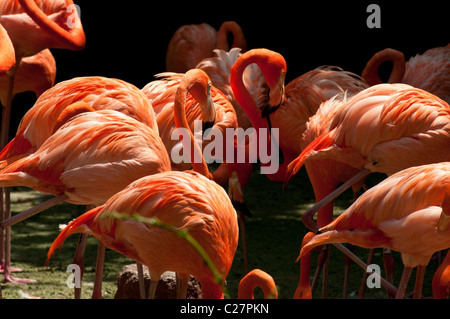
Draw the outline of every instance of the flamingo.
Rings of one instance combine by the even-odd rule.
[[[155,111],[160,135],[170,155],[174,150],[178,153],[181,148],[186,152],[190,152],[190,159],[178,163],[172,162],[172,170],[183,170],[190,169],[194,161],[198,161],[200,170],[196,170],[223,186],[228,182],[228,191],[233,204],[239,213],[242,245],[244,252],[244,267],[246,273],[248,268],[245,237],[244,214],[248,214],[248,210],[243,203],[242,191],[238,180],[247,180],[250,176],[251,170],[244,171],[244,175],[237,176],[234,172],[229,172],[228,168],[236,165],[238,153],[237,144],[234,139],[227,139],[226,129],[236,129],[238,124],[233,107],[221,91],[212,86],[208,75],[200,69],[192,69],[184,74],[163,73],[156,76],[162,79],[150,82],[142,90],[149,100]],[[214,133],[216,143],[219,138],[223,146],[221,159],[230,158],[227,154],[227,144],[234,150],[232,163],[224,161],[214,173],[210,173],[204,157],[195,159],[194,154],[202,154],[199,146],[193,134],[195,120],[202,120],[203,131],[207,127],[212,127],[211,133]],[[173,138],[176,129],[184,128],[189,134],[189,144],[182,138],[181,142]],[[202,135],[202,148],[204,149],[214,140],[210,139],[203,140]]]
[[[235,97],[230,82],[230,78],[231,68],[242,53],[242,48],[233,48],[228,51],[217,49],[213,50],[215,56],[203,59],[195,68],[205,71],[211,79],[213,85],[222,92],[234,107],[238,121],[238,126],[245,130],[252,127],[252,123]],[[263,109],[267,105],[268,95],[268,87],[257,64],[250,64],[244,71],[243,77],[244,85],[248,90],[259,109]]]
[[[201,120],[204,132],[210,127],[217,137],[222,138],[223,150],[220,150],[225,158],[226,143],[235,143],[225,139],[227,128],[233,129],[237,128],[237,121],[235,111],[230,103],[219,90],[214,87],[206,73],[198,69],[192,69],[184,74],[178,73],[162,73],[155,76],[159,79],[146,84],[142,90],[154,109],[159,132],[169,154],[183,147],[181,142],[172,137],[176,128],[185,128],[190,134],[192,145],[196,145],[194,134],[194,120]],[[186,170],[192,168],[192,163],[183,161],[179,163],[172,162],[172,170]],[[215,139],[205,139],[201,136],[203,149]],[[224,181],[219,179],[219,175],[214,179],[220,184],[224,184]]]
[[[59,1],[55,0],[4,0],[0,5],[0,21],[3,37],[5,29],[14,50],[15,64],[8,72],[9,80],[6,101],[3,106],[0,139],[0,148],[4,148],[9,139],[8,135],[10,125],[11,107],[14,90],[15,77],[23,57],[32,56],[48,48],[56,48],[74,50],[80,50],[84,48],[86,39],[80,19],[76,11],[72,0]],[[0,212],[0,220],[10,218],[9,197],[9,190],[1,189],[0,194],[4,200],[5,205],[1,205]],[[9,274],[9,261],[7,257],[5,268],[5,276],[4,280],[18,283],[27,281],[26,279],[20,280],[14,280]],[[10,240],[7,230],[6,238],[7,246]]]
[[[220,273],[222,278],[226,278],[233,260],[238,241],[238,232],[237,215],[227,195],[222,187],[198,173],[190,171],[167,171],[138,179],[120,192],[113,196],[103,205],[87,212],[74,220],[60,233],[49,249],[47,263],[55,250],[62,245],[67,237],[74,233],[87,233],[96,237],[108,247],[138,262],[148,266],[151,280],[148,298],[153,298],[160,275],[166,271],[175,271],[182,280],[183,292],[186,288],[190,273],[201,282],[203,298],[223,298],[222,288],[215,280],[213,274],[197,251],[187,242],[170,231],[139,222],[102,217],[113,212],[131,216],[136,214],[141,216],[158,218],[163,223],[187,232],[201,245]]]
[[[333,99],[323,103],[316,114],[310,118],[303,139],[304,151],[289,165],[286,180],[292,177],[304,163],[314,190],[318,204],[303,214],[302,220],[308,228],[315,231],[331,222],[333,209],[331,200],[351,185],[355,193],[361,186],[362,180],[371,172],[377,172],[389,175],[412,166],[444,161],[449,158],[450,154],[446,151],[450,143],[449,132],[450,108],[446,102],[427,92],[404,84],[381,84],[369,88],[350,98],[340,101]],[[320,210],[317,217],[317,225],[311,218],[317,210]],[[334,191],[339,182],[346,182],[339,190]]]
[[[11,141],[0,153],[0,169],[9,164],[34,152],[66,121],[77,114],[87,111],[96,110],[116,110],[137,120],[154,130],[158,131],[155,114],[145,95],[135,86],[123,80],[98,76],[91,76],[87,77],[78,77],[60,82],[42,94],[37,100],[34,105],[23,117],[15,136]],[[86,103],[74,103],[81,101]]]
[[[166,58],[166,70],[171,72],[184,73],[191,69],[195,68],[200,61],[213,55],[213,49],[229,50],[228,37],[229,32],[233,34],[233,42],[232,47],[238,47],[245,51],[247,47],[245,38],[241,27],[234,21],[226,21],[222,23],[218,33],[213,27],[206,23],[189,25],[184,25],[177,29],[170,41],[167,49]]]
[[[22,59],[15,76],[15,84],[12,98],[19,93],[29,91],[33,91],[37,97],[54,84],[56,73],[56,65],[53,56],[49,50],[46,49],[34,55]],[[0,268],[3,272],[6,267],[6,271],[4,275],[5,281],[12,283],[21,283],[34,282],[34,280],[21,279],[12,277],[10,272],[21,272],[23,269],[6,266],[5,265],[10,265],[10,234],[8,228],[5,235],[6,241],[4,241],[3,234],[0,238],[0,247],[5,247],[0,254],[1,258]],[[7,74],[0,77],[0,101],[2,105],[8,105],[8,90],[10,77]],[[9,197],[9,190],[5,189],[5,199]],[[9,212],[9,204],[6,205]],[[5,258],[2,257],[5,252]]]
[[[260,287],[264,294],[265,299],[278,299],[278,292],[274,281],[272,277],[267,273],[259,269],[254,269],[246,274],[241,280],[238,287],[238,299],[254,299],[253,292],[256,287]]]
[[[378,52],[368,61],[362,73],[362,77],[371,85],[380,84],[381,80],[378,74],[378,69],[381,64],[386,61],[393,61],[393,68],[389,78],[388,83],[404,83],[427,91],[436,95],[450,104],[450,46],[446,47],[438,47],[427,50],[421,55],[417,55],[410,58],[408,62],[405,62],[405,58],[403,53],[397,50],[390,48],[385,49]]]
[[[80,205],[100,205],[104,203],[113,195],[135,180],[143,176],[163,171],[170,170],[170,160],[163,144],[158,134],[146,125],[117,111],[109,110],[84,112],[72,118],[63,125],[52,135],[33,153],[10,164],[0,171],[0,186],[5,187],[22,185],[45,193],[49,193],[56,196],[27,211],[6,220],[0,224],[2,228],[8,227],[62,201]],[[75,260],[77,264],[81,264],[83,242],[80,242],[80,251],[76,252]],[[93,298],[101,297],[101,281],[94,288]],[[89,109],[90,105],[79,101],[84,109]],[[102,266],[101,255],[98,266]]]
[[[403,298],[412,268],[418,266],[414,298],[420,298],[423,280],[424,270],[434,252],[445,249],[450,248],[450,230],[448,226],[450,219],[449,205],[450,201],[449,192],[450,162],[442,162],[408,168],[392,175],[360,196],[346,211],[329,224],[320,228],[318,233],[301,249],[300,258],[315,246],[330,243],[338,243],[347,242],[365,248],[387,247],[400,252],[405,267],[397,293],[396,298]]]
[[[432,283],[433,293],[433,298],[438,299],[445,299],[450,297],[450,255],[447,250],[447,254],[442,264],[438,268],[435,273],[433,277]]]
[[[265,49],[253,49],[241,55],[231,69],[230,82],[236,99],[240,104],[251,121],[258,135],[262,128],[268,131],[272,128],[277,128],[279,133],[279,139],[275,142],[282,152],[283,160],[276,173],[266,175],[272,181],[280,182],[284,180],[287,165],[302,152],[301,137],[306,128],[306,123],[311,116],[315,114],[321,103],[338,94],[340,98],[353,95],[368,87],[364,80],[357,75],[332,66],[327,66],[316,68],[293,80],[284,87],[284,81],[286,74],[286,63],[284,59],[279,53]],[[269,103],[264,107],[260,107],[258,102],[252,99],[243,81],[243,73],[251,63],[256,63],[259,67],[271,90]],[[239,177],[244,175],[245,171],[251,171],[251,165],[236,165],[230,169],[238,172]],[[247,173],[246,179],[239,179],[241,189],[244,188],[250,174]],[[266,117],[267,121],[261,117]],[[271,71],[266,70],[270,67]]]

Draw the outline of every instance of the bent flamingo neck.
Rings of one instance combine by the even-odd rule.
[[[405,59],[403,53],[395,49],[387,48],[377,53],[369,60],[364,69],[362,73],[362,76],[366,81],[371,86],[382,83],[378,72],[380,66],[383,62],[390,61],[394,64],[389,78],[388,83],[398,83],[402,81],[405,71]]]
[[[197,82],[196,76],[188,75],[184,75],[177,90],[174,105],[174,116],[176,127],[179,129],[183,129],[183,132],[188,134],[188,142],[182,137],[187,137],[180,133],[180,137],[184,150],[189,152],[192,165],[195,171],[209,178],[212,177],[202,154],[202,150],[195,140],[194,136],[190,130],[185,111],[185,107],[187,95]]]
[[[217,49],[227,51],[229,50],[228,35],[231,32],[233,35],[233,42],[231,46],[233,48],[237,47],[242,49],[242,52],[245,52],[247,50],[247,46],[245,37],[241,28],[236,22],[232,21],[225,21],[221,26],[218,32],[217,39]]]

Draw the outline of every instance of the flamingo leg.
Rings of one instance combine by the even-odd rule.
[[[88,234],[82,233],[80,235],[73,261],[73,264],[79,265],[80,269],[80,285],[84,271],[83,257],[84,255]],[[81,299],[81,284],[80,287],[75,287],[74,289],[75,299]]]
[[[98,247],[96,269],[96,271],[92,299],[102,299],[102,279],[104,266],[105,252],[106,249],[104,244],[100,241],[99,240]]]
[[[4,229],[24,220],[51,207],[63,202],[68,199],[67,195],[63,194],[56,196],[47,200],[40,204],[30,209],[16,215],[12,217],[6,219],[0,223],[0,228]]]
[[[178,272],[176,277],[177,283],[177,299],[185,299],[187,298],[187,294],[189,278],[189,274],[178,274]]]
[[[245,223],[245,215],[241,212],[239,211],[238,213],[239,217],[239,221],[241,233],[241,239],[243,251],[244,259],[244,266],[245,274],[249,273],[248,272],[248,262],[247,249],[246,242]]]
[[[322,299],[327,299],[328,297],[328,282],[330,254],[329,253],[329,245],[325,245],[324,250],[325,248],[325,258],[323,270],[322,289]]]
[[[401,279],[396,295],[396,299],[403,299],[405,294],[408,282],[412,271],[412,267],[409,267],[405,266],[403,272]]]
[[[417,265],[416,277],[414,293],[413,299],[421,299],[422,295],[422,290],[426,266],[420,265],[418,267]]]
[[[6,283],[20,284],[36,282],[35,280],[27,279],[14,278],[10,275],[12,271],[23,271],[19,268],[11,268],[10,264],[11,264],[10,258],[11,252],[11,232],[7,229],[4,233],[2,227],[0,227],[0,234],[1,238],[0,243],[0,268],[3,268],[4,272],[4,276],[3,281]],[[0,146],[2,150],[7,145],[9,138],[10,121],[14,87],[14,81],[16,73],[21,61],[22,57],[16,57],[16,63],[13,68],[9,71],[7,97],[2,109],[2,117],[0,137]],[[1,203],[0,208],[0,223],[11,217],[10,204],[10,192],[8,188],[0,188]]]
[[[366,270],[363,274],[363,276],[362,280],[358,294],[358,298],[360,299],[364,298],[365,290],[365,289],[367,285],[367,280],[368,274]],[[374,249],[370,249],[367,261],[367,263],[369,266],[372,262],[375,250]]]
[[[148,299],[155,299],[155,294],[157,286],[159,279],[159,277],[157,280],[151,279],[154,277],[152,276],[151,275],[150,285],[148,295]]]
[[[305,212],[302,216],[302,221],[306,227],[315,232],[319,231],[319,226],[315,222],[313,218],[316,213],[324,207],[357,182],[368,176],[371,172],[367,169],[363,169],[331,193],[325,197]]]
[[[391,283],[393,283],[394,269],[395,262],[391,250],[387,248],[383,248],[383,260],[386,276],[386,280]],[[388,298],[393,298],[394,296],[388,293]]]
[[[348,249],[343,245],[338,243],[331,244],[339,249],[342,252],[352,259],[353,261],[354,262],[366,271],[367,271],[368,265],[365,263]],[[396,294],[398,290],[390,283],[375,272],[371,273],[380,280],[381,285],[387,289],[390,294]]]
[[[137,266],[138,277],[139,283],[140,298],[143,299],[145,299],[146,298],[145,287],[144,273],[142,264],[137,262],[136,264]]]

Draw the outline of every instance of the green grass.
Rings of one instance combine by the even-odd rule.
[[[290,182],[283,192],[282,184],[270,182],[256,167],[245,191],[245,201],[253,216],[245,219],[249,269],[259,268],[271,274],[277,285],[280,298],[292,298],[298,283],[299,264],[295,262],[298,256],[302,239],[307,231],[301,221],[301,214],[314,203],[313,192],[304,169]],[[24,298],[24,293],[46,299],[73,299],[73,290],[67,287],[66,281],[70,273],[65,271],[72,261],[77,242],[78,236],[70,236],[60,251],[56,252],[50,261],[48,268],[44,267],[47,251],[59,232],[58,225],[67,223],[84,212],[84,207],[64,203],[32,217],[12,227],[12,266],[23,268],[23,273],[14,273],[14,276],[36,279],[39,283],[24,285],[1,284],[3,299],[17,299]],[[131,260],[107,248],[103,281],[103,299],[113,299],[117,288],[117,275],[124,265],[132,263]],[[344,261],[343,254],[332,246],[328,290],[329,298],[342,298],[342,289]],[[97,249],[97,239],[90,237],[87,244],[84,262],[85,270],[82,289],[82,298],[91,298],[94,278]],[[43,201],[45,197],[38,193],[24,188],[14,188],[13,193],[12,213],[20,212]],[[227,281],[227,289],[231,298],[236,298],[239,281],[244,275],[244,266],[242,249],[239,244]],[[361,281],[363,270],[352,263],[348,298],[356,298]],[[431,279],[438,264],[433,259],[427,269],[423,292],[425,297],[432,296]],[[335,214],[342,212],[351,204],[352,196],[351,192],[346,192],[335,201]],[[385,298],[386,294],[384,288],[378,289],[366,289],[366,298]],[[398,285],[403,267],[399,254],[393,253],[396,259],[395,280],[394,285]],[[368,249],[356,248],[354,252],[362,259],[366,261]],[[373,262],[382,266],[381,249],[377,249]],[[311,277],[314,273],[317,253],[313,252]],[[313,293],[314,298],[321,298],[320,280],[319,286]],[[375,176],[368,183],[376,183],[380,177]],[[262,298],[262,292],[257,290],[255,297]],[[413,289],[414,273],[410,281],[410,289]]]

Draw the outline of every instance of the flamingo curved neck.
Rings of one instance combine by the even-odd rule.
[[[370,86],[382,83],[378,71],[381,64],[387,61],[391,61],[393,65],[392,71],[389,78],[388,83],[398,83],[402,81],[405,71],[405,59],[403,53],[397,50],[392,49],[388,48],[377,53],[369,60],[367,64],[362,73],[362,76]]]
[[[255,288],[258,287],[262,289],[265,299],[277,298],[278,293],[274,282],[272,278],[268,275],[264,273],[260,272],[255,272],[253,271],[246,275],[241,281],[238,288],[238,299],[254,299],[253,293]]]
[[[84,48],[86,39],[81,23],[74,7],[73,8],[74,11],[73,16],[75,19],[75,26],[68,31],[64,29],[56,23],[48,18],[46,14],[40,10],[36,3],[32,0],[19,0],[20,4],[24,10],[33,20],[36,24],[51,35],[59,44],[63,48],[74,50],[80,50]],[[73,5],[72,0],[70,5]]]
[[[278,147],[279,142],[272,143],[272,138],[270,129],[267,120],[261,116],[261,113],[258,107],[243,82],[243,72],[247,66],[253,63],[257,64],[264,74],[264,72],[268,63],[270,53],[266,52],[269,50],[260,51],[253,53],[250,51],[243,55],[236,61],[231,70],[230,77],[230,83],[235,97],[249,118],[255,130],[259,148],[266,147],[266,151],[270,158],[273,158],[269,152],[273,152],[273,147]],[[266,174],[269,179],[273,181],[283,181],[285,176],[286,168],[289,163],[286,159],[274,174]],[[262,134],[265,134],[265,145],[261,145]],[[271,163],[261,163],[261,166],[267,166]],[[265,76],[266,82],[268,80]]]
[[[242,49],[242,51],[246,51],[247,47],[246,41],[241,28],[236,22],[232,21],[225,21],[221,26],[218,32],[217,39],[217,49],[227,51],[229,50],[228,35],[231,32],[233,35],[233,41],[232,48],[237,47]]]
[[[186,101],[187,95],[192,87],[193,83],[196,80],[191,77],[183,77],[178,89],[177,90],[175,99],[174,104],[174,116],[176,127],[184,129],[183,132],[188,132],[189,136],[189,141],[186,141],[180,133],[181,142],[183,143],[183,147],[184,151],[188,151],[190,155],[191,162],[194,170],[199,173],[205,176],[210,177],[209,169],[203,157],[201,148],[196,142],[194,136],[191,131],[186,117],[185,108]]]

